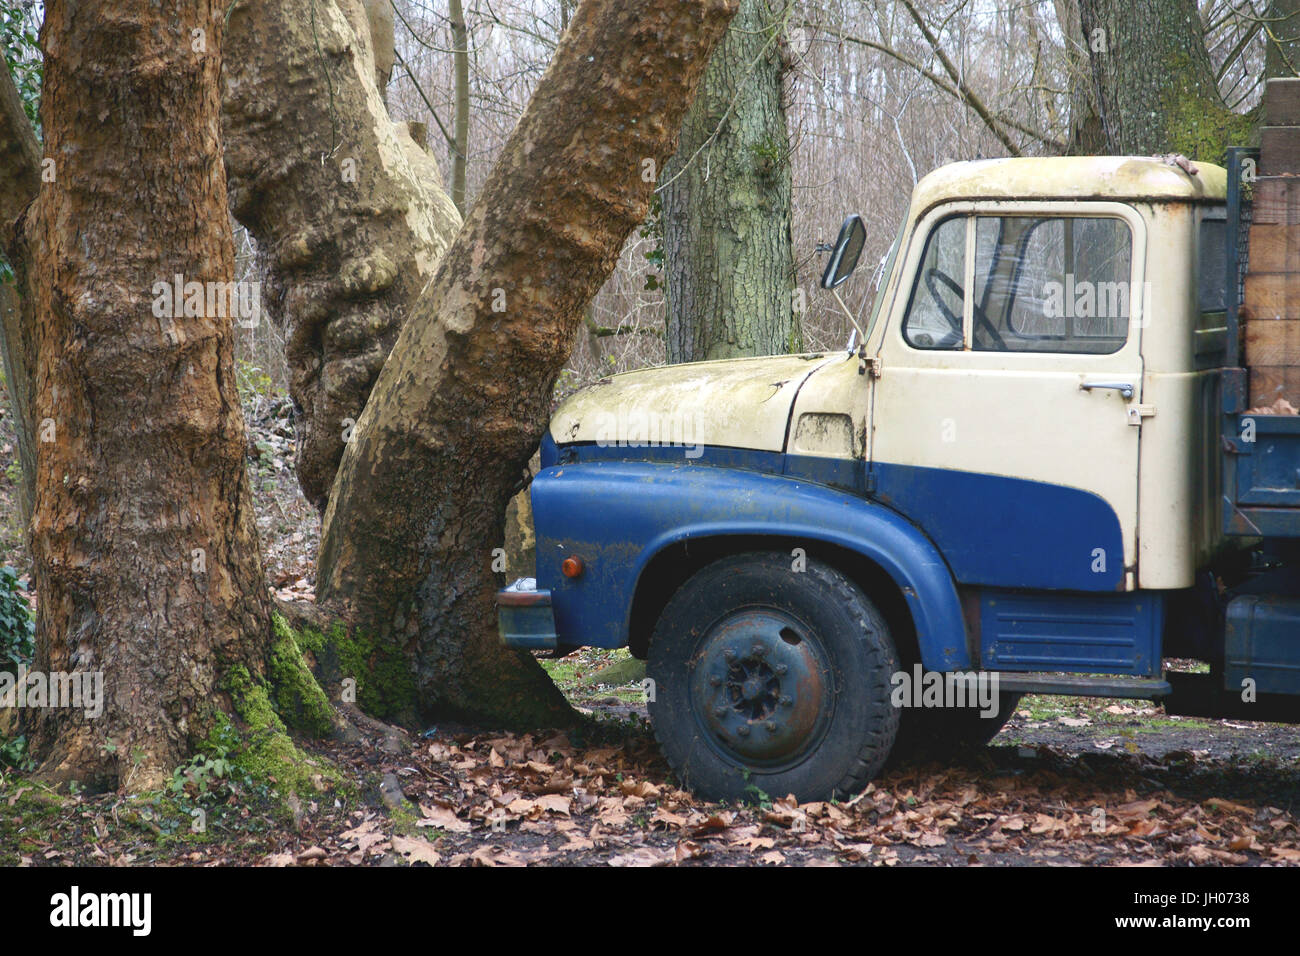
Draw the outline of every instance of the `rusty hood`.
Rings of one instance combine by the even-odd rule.
[[[792,403],[801,385],[820,367],[843,356],[816,354],[721,360],[651,368],[617,375],[582,389],[560,405],[552,419],[549,431],[557,444],[590,443],[607,446],[681,445],[689,448],[715,446],[772,451],[783,450]]]

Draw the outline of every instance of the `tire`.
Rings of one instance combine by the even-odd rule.
[[[861,590],[837,570],[810,558],[802,572],[793,571],[789,554],[760,552],[730,556],[702,568],[671,597],[657,623],[649,646],[647,675],[655,682],[649,709],[657,739],[684,786],[705,798],[726,800],[758,796],[756,789],[776,799],[792,793],[802,802],[858,793],[883,766],[896,736],[899,714],[890,701],[890,677],[897,669],[897,655],[884,618]]]
[[[983,717],[977,709],[943,710],[916,708],[903,708],[900,717],[900,724],[891,760],[892,764],[901,764],[913,760],[951,756],[986,747],[1014,714],[1023,695],[1016,693],[1000,693],[998,711],[990,717]]]

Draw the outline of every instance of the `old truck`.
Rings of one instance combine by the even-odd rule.
[[[619,374],[573,395],[553,414],[531,491],[537,542],[537,573],[498,594],[501,638],[509,646],[566,653],[580,645],[629,649],[647,662],[649,709],[657,738],[684,783],[711,797],[740,797],[752,788],[809,799],[860,791],[896,747],[988,742],[1025,692],[1159,700],[1172,712],[1292,720],[1300,693],[1300,416],[1250,412],[1239,338],[1246,153],[1231,151],[1228,167],[1132,157],[1009,159],[956,163],[929,174],[916,186],[905,221],[875,276],[874,300],[841,352],[694,363]],[[974,676],[996,693],[996,707],[912,707],[899,681],[930,674]],[[846,219],[821,284],[834,291],[851,276],[866,235],[857,216]],[[1167,659],[1203,662],[1180,673],[1165,667]]]

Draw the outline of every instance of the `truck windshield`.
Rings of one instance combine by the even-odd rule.
[[[872,277],[873,297],[868,320],[865,327],[864,342],[871,336],[885,297],[884,293],[889,284],[889,280],[892,274],[906,225],[906,217],[888,253],[881,261]]]

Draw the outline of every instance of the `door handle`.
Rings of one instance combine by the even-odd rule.
[[[1134,394],[1134,387],[1131,383],[1123,382],[1089,382],[1085,381],[1080,384],[1081,390],[1104,389],[1111,389],[1118,390],[1125,399],[1131,399]]]

